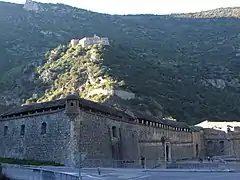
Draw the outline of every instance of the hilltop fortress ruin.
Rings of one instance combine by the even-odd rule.
[[[40,4],[31,0],[26,0],[26,1],[23,8],[28,11],[36,11],[37,13],[37,11],[41,10],[41,6],[39,5]]]
[[[85,37],[81,39],[72,39],[70,43],[72,46],[81,45],[83,47],[88,47],[90,45],[101,45],[108,46],[110,45],[109,40],[107,37],[100,37],[96,35],[92,36],[94,37]]]

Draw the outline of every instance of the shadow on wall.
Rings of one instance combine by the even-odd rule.
[[[10,178],[9,178],[4,175],[1,175],[0,173],[0,180],[10,180]]]

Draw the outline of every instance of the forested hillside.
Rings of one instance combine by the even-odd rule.
[[[154,15],[124,15],[126,16],[101,14],[60,4],[55,5],[38,3],[38,10],[28,11],[21,5],[0,2],[0,99],[1,111],[13,106],[45,101],[63,97],[72,92],[77,92],[84,98],[107,104],[116,108],[124,110],[132,114],[140,114],[158,116],[171,116],[179,120],[193,124],[204,119],[238,120],[240,115],[240,79],[239,75],[240,63],[240,8],[227,8],[192,14],[175,14],[166,16]],[[93,36],[93,34],[108,37],[110,41],[110,47],[94,46],[86,48],[79,47],[73,48],[68,44],[72,38],[81,38],[87,36]]]

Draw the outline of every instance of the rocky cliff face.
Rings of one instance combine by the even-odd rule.
[[[27,103],[41,102],[63,97],[68,93],[78,91],[82,97],[107,104],[116,108],[131,112],[142,112],[146,115],[169,116],[191,123],[198,122],[206,118],[237,120],[240,114],[239,78],[240,28],[240,8],[221,9],[198,13],[163,16],[149,15],[139,15],[117,16],[96,13],[60,4],[45,4],[29,1],[24,5],[19,5],[0,2],[0,103],[1,109]],[[109,38],[111,46],[107,48],[97,46],[71,48],[68,43],[71,39],[94,35],[93,34]]]

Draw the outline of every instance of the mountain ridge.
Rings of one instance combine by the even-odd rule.
[[[240,46],[239,19],[235,17],[202,19],[187,17],[181,17],[153,15],[112,15],[102,14],[58,4],[41,4],[46,10],[37,12],[24,10],[23,6],[0,2],[0,22],[2,26],[0,38],[0,75],[0,101],[1,107],[21,105],[21,104],[34,102],[43,96],[47,100],[51,100],[49,93],[57,92],[63,87],[59,79],[66,73],[73,72],[77,81],[82,82],[87,75],[81,76],[75,76],[76,71],[72,72],[71,68],[80,69],[85,66],[84,64],[92,63],[86,55],[77,55],[81,63],[76,67],[72,58],[68,57],[64,50],[62,57],[58,57],[48,64],[49,53],[56,50],[61,46],[66,46],[69,51],[68,43],[73,38],[79,38],[95,34],[109,37],[111,46],[107,48],[93,46],[84,51],[91,53],[96,47],[101,53],[101,67],[94,63],[89,67],[96,68],[102,73],[107,73],[112,83],[109,89],[105,88],[102,92],[111,92],[114,88],[134,94],[138,98],[130,100],[124,100],[116,96],[110,96],[103,98],[105,103],[119,109],[139,111],[149,115],[172,117],[192,124],[204,119],[238,119],[240,113],[239,80],[239,64]],[[46,70],[58,70],[54,63],[70,62],[70,69],[66,67],[60,71],[55,72],[58,80],[58,87],[53,82],[45,86],[39,83],[41,73],[49,72],[45,70],[39,73],[39,69],[49,66]],[[87,98],[86,94],[81,89],[80,94]],[[79,53],[74,50],[67,54]],[[94,92],[102,91],[94,87]],[[84,80],[83,87],[87,87]],[[89,99],[102,102],[98,99]],[[97,76],[98,71],[92,75]],[[229,10],[225,9],[226,15]]]
[[[233,6],[225,7],[221,7],[205,10],[193,12],[183,13],[173,13],[175,12],[164,14],[145,13],[144,14],[138,13],[140,14],[130,14],[132,13],[126,14],[111,14],[105,13],[89,10],[82,8],[62,3],[43,3],[35,1],[30,1],[33,3],[39,4],[39,5],[58,6],[74,8],[79,10],[88,12],[100,14],[104,15],[119,16],[145,16],[143,15],[149,16],[147,15],[156,16],[172,16],[176,17],[180,16],[181,17],[182,15],[186,17],[190,17],[192,15],[206,14],[214,12],[216,12],[218,13],[218,17],[240,17],[240,13],[235,11],[240,11],[240,6],[231,7]],[[4,2],[0,2],[1,3],[11,4],[23,6],[28,2],[26,0],[26,3],[18,3]],[[230,12],[229,11],[233,13],[231,13],[227,15],[225,15],[226,12]],[[224,13],[219,13],[219,12],[223,12]],[[237,15],[235,14],[236,12],[237,14]]]

